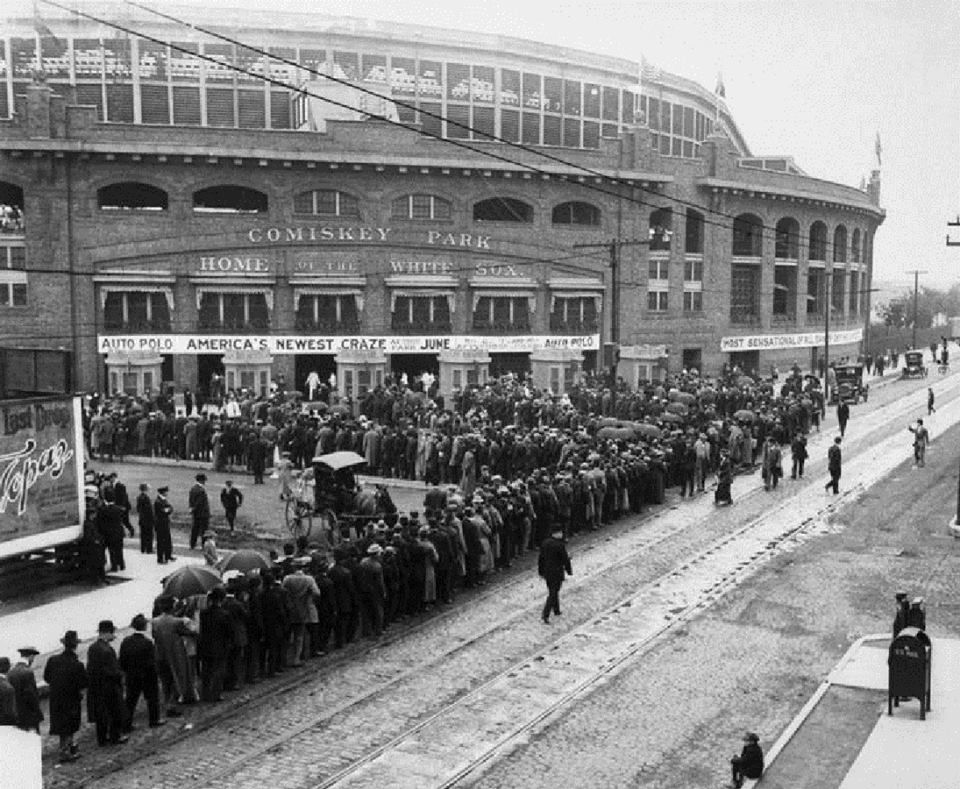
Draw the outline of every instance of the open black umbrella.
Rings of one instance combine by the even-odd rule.
[[[219,574],[211,568],[201,565],[187,565],[180,568],[163,580],[163,588],[164,594],[180,599],[186,598],[194,595],[207,593],[216,587],[222,585],[222,580]]]
[[[230,570],[238,570],[245,573],[255,570],[264,570],[272,567],[270,560],[261,553],[252,549],[240,549],[230,554],[221,560],[217,565],[218,569],[223,572]]]

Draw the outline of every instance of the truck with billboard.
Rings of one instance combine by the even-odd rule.
[[[84,451],[80,397],[58,396],[0,400],[0,560],[40,553],[78,541],[82,535],[84,518],[83,467]]]

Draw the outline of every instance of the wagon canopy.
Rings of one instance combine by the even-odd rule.
[[[317,463],[325,465],[334,470],[339,470],[345,468],[349,468],[365,464],[366,461],[364,457],[355,452],[349,451],[339,451],[319,456],[313,458],[313,463]]]

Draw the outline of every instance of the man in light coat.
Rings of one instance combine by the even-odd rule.
[[[282,585],[289,595],[291,637],[288,664],[295,667],[303,665],[305,658],[311,653],[307,635],[307,625],[317,624],[319,620],[316,604],[321,594],[315,579],[303,571],[311,562],[310,556],[300,556],[293,559],[294,572],[283,578]]]

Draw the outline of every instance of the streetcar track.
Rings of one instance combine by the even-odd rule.
[[[192,789],[241,771],[245,765],[351,708],[361,706],[422,669],[403,670],[364,694],[350,698],[245,754],[225,768],[198,778],[182,787]],[[185,730],[160,744],[166,746],[172,745],[211,728],[227,725],[235,719],[274,704],[277,699],[317,680],[317,671],[306,671],[252,699],[237,698],[235,706],[224,713],[196,723],[192,730]],[[403,640],[454,615],[462,615],[462,607],[458,605],[424,618],[393,633],[385,639],[372,643],[357,651],[338,655],[318,665],[325,671],[334,670],[346,663],[367,658],[384,647]],[[355,772],[413,732],[419,730],[454,707],[464,703],[507,672],[501,672],[480,685],[468,691],[405,733],[359,759],[350,766],[317,786],[330,786]],[[638,556],[649,552],[683,532],[697,528],[699,521],[682,524],[652,539],[636,534],[636,542],[623,559],[612,564],[600,564],[595,570],[577,576],[578,585],[617,566],[635,562]],[[587,536],[592,542],[582,547],[583,556],[614,540],[619,540],[666,516],[675,507],[663,507],[631,517],[632,525]],[[687,571],[751,529],[771,513],[767,510],[749,523],[708,546],[695,557],[664,573],[657,581],[645,584],[643,589],[655,589],[665,580]],[[454,645],[451,649],[431,655],[431,662],[435,663],[464,651],[498,630],[505,628],[525,614],[525,608],[514,615],[476,632],[468,639]],[[513,576],[470,598],[467,605],[473,605],[535,581],[521,568]],[[889,422],[918,409],[902,398],[881,406],[865,416]],[[141,747],[133,760],[117,766],[110,762],[107,769],[81,779],[75,786],[84,786],[141,760],[156,756],[155,744]],[[578,637],[581,629],[595,620],[628,605],[635,595],[631,595],[585,623],[548,644],[537,654],[544,654],[566,639]],[[750,556],[738,569],[745,570],[760,562],[773,548],[769,547]],[[709,596],[684,608],[686,618],[695,615],[706,601],[712,604],[716,596]],[[940,380],[935,388],[951,391],[958,385],[951,379]],[[792,531],[782,536],[777,544],[810,525],[805,521]],[[634,645],[631,655],[636,654],[656,637],[651,637]],[[761,489],[757,486],[741,494],[740,500],[755,497]],[[791,503],[793,496],[779,500],[773,511],[778,511]],[[541,721],[563,705],[559,702],[537,718]],[[884,426],[878,425],[856,442],[864,442]],[[583,692],[600,680],[598,675],[575,693]],[[679,622],[679,618],[666,624],[660,634],[666,633]],[[857,487],[844,492],[840,500],[845,501]],[[832,511],[841,503],[836,500],[824,513]],[[488,761],[501,746],[496,749],[478,763]],[[522,732],[534,726],[534,722],[523,725]],[[529,656],[515,665],[527,663],[533,658]],[[725,590],[729,586],[721,582],[718,586]],[[616,666],[629,659],[627,654]],[[613,664],[603,674],[613,670]]]

